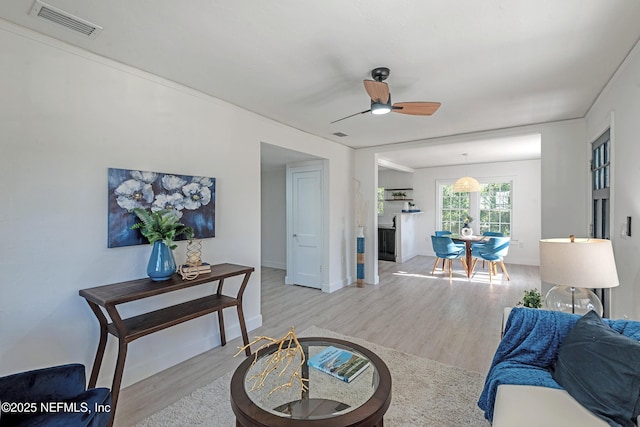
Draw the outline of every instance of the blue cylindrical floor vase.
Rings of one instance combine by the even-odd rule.
[[[176,263],[171,249],[161,241],[158,240],[154,242],[147,269],[147,273],[150,278],[155,281],[161,281],[169,279],[176,271]]]

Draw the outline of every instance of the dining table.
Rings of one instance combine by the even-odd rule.
[[[452,240],[457,243],[464,243],[466,248],[466,253],[467,275],[469,279],[473,273],[472,268],[472,247],[473,243],[481,242],[485,242],[489,240],[489,236],[477,235],[464,236],[462,235],[451,235]]]

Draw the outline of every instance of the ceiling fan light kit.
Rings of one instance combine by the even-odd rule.
[[[389,102],[385,104],[386,103],[373,102],[372,100],[371,107],[371,113],[377,115],[387,114],[391,112],[392,111],[392,107],[390,101]]]
[[[370,112],[376,115],[381,115],[393,112],[410,115],[427,116],[433,115],[442,103],[436,102],[402,102],[391,104],[390,94],[388,85],[384,82],[388,77],[390,73],[390,69],[386,67],[378,67],[371,71],[372,80],[363,80],[364,88],[371,99],[371,108],[367,110],[347,116],[330,123],[334,123],[358,115]]]

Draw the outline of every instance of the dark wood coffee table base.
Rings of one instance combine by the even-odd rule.
[[[245,375],[249,369],[254,358],[252,355],[243,361],[233,374],[231,381],[231,405],[236,418],[236,427],[346,427],[350,426],[367,427],[383,427],[383,417],[389,407],[391,400],[391,376],[387,366],[376,354],[369,350],[356,344],[342,340],[330,338],[300,338],[299,343],[320,343],[353,349],[367,357],[378,372],[379,379],[378,386],[371,397],[361,405],[351,411],[332,417],[309,419],[298,419],[280,416],[262,409],[252,401],[245,388]],[[261,350],[258,354],[259,358],[274,351],[273,346]],[[301,405],[326,404],[328,401],[314,403],[312,399]],[[292,402],[295,406],[297,402]]]

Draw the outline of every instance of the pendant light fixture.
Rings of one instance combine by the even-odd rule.
[[[463,176],[456,181],[453,187],[453,192],[479,192],[481,189],[479,182],[474,178],[470,176]],[[461,154],[465,157],[465,170],[466,166],[468,153]]]

